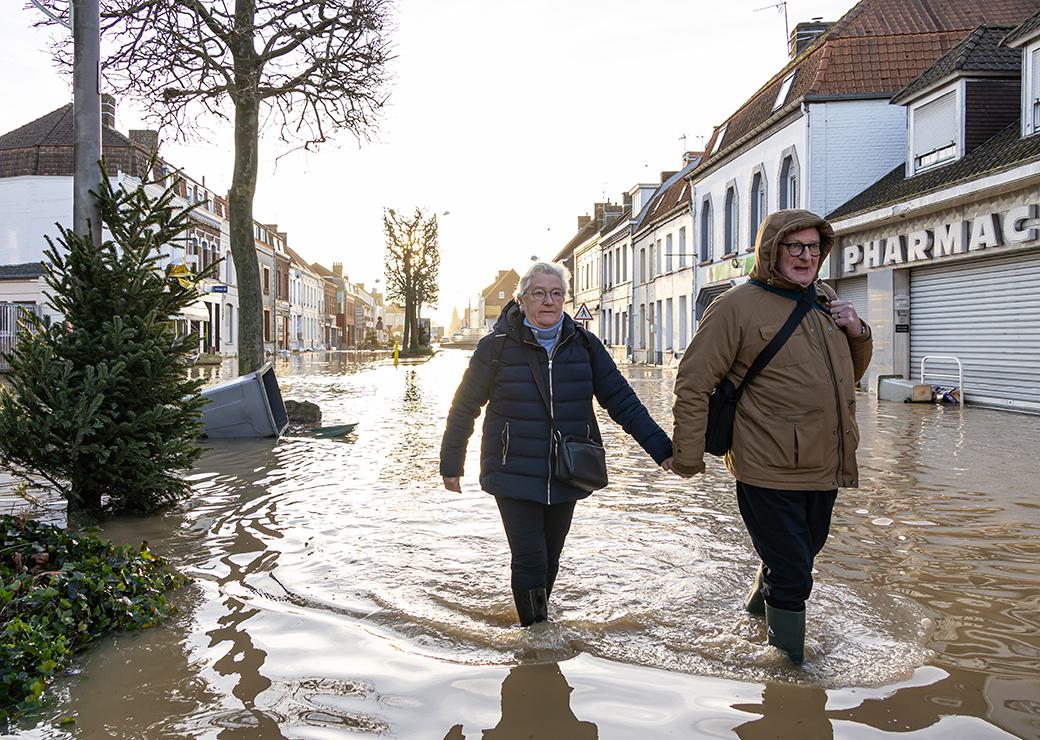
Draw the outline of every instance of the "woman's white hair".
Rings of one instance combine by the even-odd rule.
[[[537,261],[532,264],[521,278],[513,297],[522,308],[521,296],[526,292],[530,285],[533,278],[536,273],[544,273],[554,275],[560,279],[566,297],[570,280],[570,272],[566,266],[560,263],[544,261]]]

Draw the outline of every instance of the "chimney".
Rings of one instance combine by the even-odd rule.
[[[129,139],[144,149],[150,155],[155,154],[158,150],[159,141],[158,136],[158,132],[153,130],[129,130]]]
[[[343,277],[343,262],[333,262],[332,267],[332,272],[336,275],[341,278]]]
[[[115,98],[111,95],[106,93],[101,95],[101,120],[102,128],[115,129],[115,119],[116,103]]]
[[[798,23],[792,32],[789,41],[789,55],[791,59],[795,58],[811,45],[832,26],[833,22],[824,22],[821,17],[815,17],[811,21]]]

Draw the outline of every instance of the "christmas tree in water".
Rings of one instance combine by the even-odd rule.
[[[8,357],[10,369],[0,403],[0,463],[22,476],[57,491],[68,500],[70,509],[98,512],[151,512],[186,495],[191,487],[184,476],[201,453],[196,441],[201,432],[201,380],[189,379],[186,370],[198,342],[194,336],[177,336],[176,321],[183,309],[199,299],[194,281],[176,279],[163,265],[176,242],[183,242],[190,210],[174,205],[173,185],[154,198],[147,194],[145,185],[126,190],[103,176],[97,196],[108,237],[98,249],[89,234],[77,234],[59,226],[60,238],[45,251],[47,305],[61,319],[24,315],[17,345]]]

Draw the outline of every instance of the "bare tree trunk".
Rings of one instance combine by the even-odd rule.
[[[406,295],[405,302],[405,316],[402,340],[402,349],[407,351],[409,344],[411,333],[411,327],[408,319],[411,308],[411,297]]]
[[[229,197],[231,249],[237,273],[239,304],[238,374],[250,373],[262,366],[264,358],[263,347],[263,311],[261,285],[253,231],[253,199],[256,187],[258,148],[258,107],[255,102],[241,101],[235,105],[235,165]]]
[[[234,38],[232,45],[235,62],[236,93],[232,97],[235,104],[234,134],[235,140],[235,158],[233,176],[229,197],[230,244],[238,278],[239,310],[238,365],[240,375],[251,372],[261,367],[264,361],[263,332],[263,305],[259,269],[253,232],[253,205],[258,169],[259,99],[255,93],[258,73],[251,34],[243,32]],[[236,0],[236,23],[240,29],[251,29],[255,12],[255,0]]]
[[[417,314],[417,307],[413,299],[409,320],[412,326],[411,337],[410,350],[415,351],[419,348],[419,336]]]

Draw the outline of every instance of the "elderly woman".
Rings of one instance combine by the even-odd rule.
[[[562,311],[570,275],[564,265],[536,261],[521,279],[513,300],[503,310],[492,333],[479,342],[453,400],[441,446],[440,468],[445,488],[459,493],[466,447],[481,407],[488,402],[482,433],[480,483],[483,490],[495,496],[511,552],[511,586],[521,626],[548,619],[547,602],[557,575],[560,557],[572,518],[575,502],[591,493],[586,487],[561,479],[555,468],[556,451],[568,435],[603,444],[592,407],[593,396],[663,469],[671,470],[672,443],[666,433],[654,422],[599,340]]]

